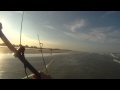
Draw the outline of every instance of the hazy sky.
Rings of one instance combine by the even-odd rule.
[[[118,11],[25,11],[23,24],[22,37],[22,44],[32,46],[30,45],[38,46],[37,34],[39,34],[41,42],[44,44],[44,47],[59,48],[75,50],[83,51],[102,52],[120,52],[120,12]],[[3,31],[4,33],[11,42],[15,44],[19,44],[20,40],[20,30],[22,14],[22,11],[0,11],[0,22],[2,22],[3,26]],[[3,42],[1,41],[0,41],[1,44]]]

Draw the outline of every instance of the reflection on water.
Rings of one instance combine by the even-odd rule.
[[[9,54],[0,54],[0,60],[4,59],[5,58],[14,58],[13,54],[7,53]],[[25,54],[25,57],[41,57],[41,54]],[[42,55],[45,56],[57,55],[68,54],[66,53],[56,53],[50,54],[46,53]]]
[[[112,55],[109,53],[101,53],[103,54],[97,53],[72,53],[70,54],[54,54],[52,55],[48,54],[44,54],[46,63],[48,68],[48,71],[51,76],[56,79],[97,79],[110,79],[108,78],[115,79],[120,79],[120,63],[119,63],[115,61],[120,60],[120,55]],[[24,66],[21,62],[21,61],[14,57],[10,55],[1,55],[2,59],[0,57],[0,78],[3,79],[3,78],[7,79],[12,78],[12,79],[23,78],[25,75],[24,70]],[[29,62],[38,70],[42,70],[45,71],[45,70],[42,58],[40,54],[26,54],[26,57]],[[27,73],[30,74],[32,73],[27,69]]]
[[[23,63],[21,63],[21,61],[16,58],[11,54],[0,54],[0,79],[4,79],[11,78],[15,79],[16,78],[21,78],[25,76]],[[38,70],[41,69],[43,69],[44,72],[43,60],[42,59],[41,54],[25,54],[26,59]],[[50,60],[46,60],[46,57],[50,56],[48,57],[50,57],[58,55],[64,55],[68,53],[53,53],[52,55],[50,54],[45,54],[47,53],[43,54],[45,58],[47,64],[50,62],[48,61],[52,62]],[[28,73],[30,74],[31,73],[28,69]],[[47,65],[48,66],[51,64]],[[40,67],[41,65],[41,68]]]

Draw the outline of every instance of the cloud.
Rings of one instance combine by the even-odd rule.
[[[46,27],[50,29],[56,30],[55,29],[53,26],[49,25],[48,26],[44,26]]]
[[[108,12],[101,16],[103,18],[109,15],[117,12],[118,11],[108,11]]]
[[[56,30],[56,28],[51,25],[46,25],[48,26],[43,26],[49,29]]]
[[[103,32],[105,31],[99,31],[99,28],[98,30],[94,31],[96,30],[91,31],[89,35],[90,36],[89,39],[91,41],[93,41],[98,42],[96,41],[102,42],[106,41],[107,37],[107,35]]]
[[[24,11],[24,15],[31,18],[32,15],[28,12],[30,11]],[[23,11],[11,11],[18,14],[23,14]]]
[[[15,11],[16,13],[23,14],[23,11]]]
[[[85,20],[81,19],[83,20],[79,20],[78,22],[78,20],[74,22],[73,22],[69,25],[65,25],[67,28],[73,32],[77,32],[76,31],[84,26],[85,26]]]
[[[23,14],[23,11],[13,11],[19,14]]]
[[[113,28],[111,27],[105,27],[101,28],[96,28],[90,29],[90,31],[85,33],[79,32],[81,33],[74,33],[68,32],[64,32],[64,34],[72,37],[76,39],[88,41],[94,42],[109,43],[120,43],[120,38],[119,40],[120,36],[120,30],[113,30]]]

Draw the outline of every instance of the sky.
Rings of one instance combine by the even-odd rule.
[[[120,52],[120,11],[24,11],[23,25],[22,32],[22,36],[21,40],[23,45],[35,46],[39,46],[38,39],[37,35],[39,35],[40,40],[43,44],[45,48],[56,48],[74,50],[78,51],[97,52]],[[20,31],[22,16],[23,11],[0,11],[0,21],[3,25],[3,29],[2,30],[11,43],[15,44],[19,44],[20,42]],[[1,44],[3,42],[1,41],[0,41]]]

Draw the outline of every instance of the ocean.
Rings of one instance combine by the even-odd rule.
[[[48,71],[48,72],[52,77],[54,79],[120,79],[120,54],[108,53],[97,53],[79,52],[75,52],[73,53],[63,53],[51,54],[44,54],[44,58],[47,65]],[[26,76],[23,63],[17,58],[16,58],[10,54],[0,54],[0,79],[21,79]],[[41,54],[25,54],[26,59],[38,70],[44,71],[45,73],[45,67],[42,59]],[[31,70],[30,72],[27,68],[27,73],[30,74],[31,74]]]

